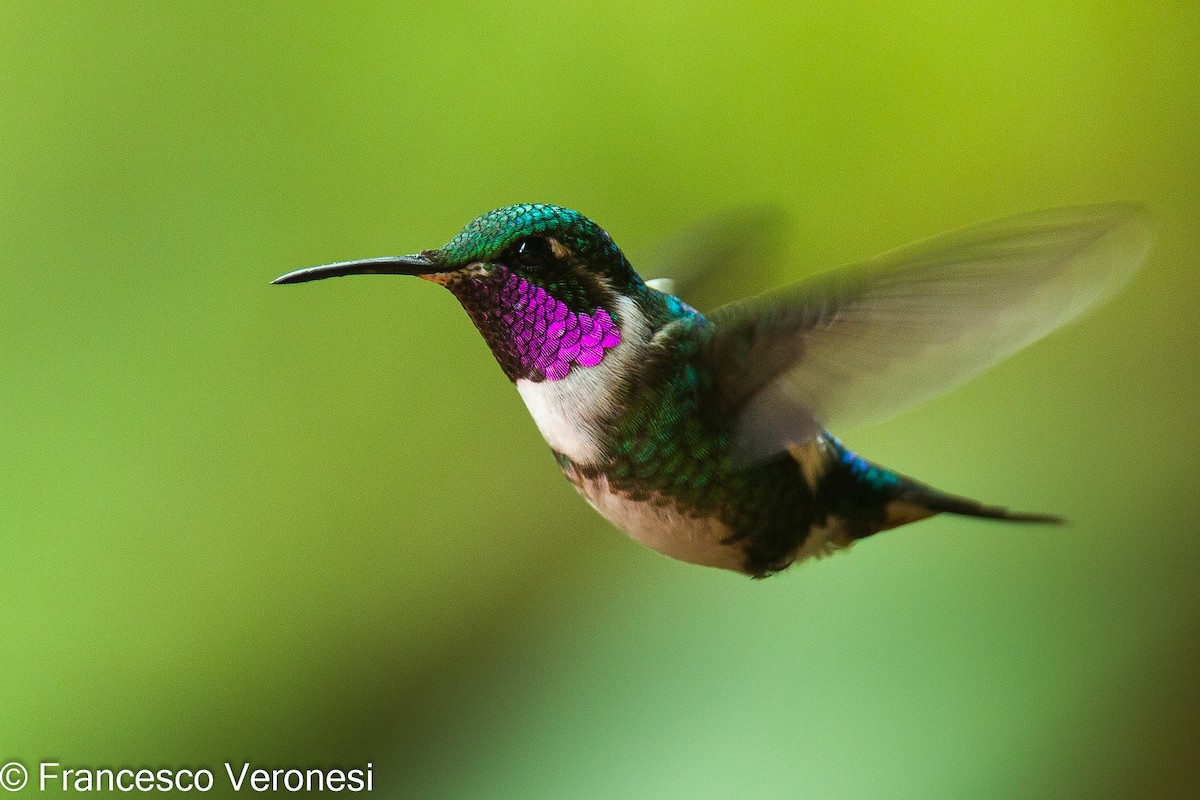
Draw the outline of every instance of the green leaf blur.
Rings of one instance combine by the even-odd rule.
[[[96,766],[374,766],[376,796],[427,798],[1010,798],[1181,797],[1200,792],[1200,541],[1195,520],[1200,283],[1200,16],[1194,3],[583,3],[532,4],[4,2],[0,30],[0,296],[4,315],[0,348],[0,759]],[[1150,263],[1111,304],[951,395],[875,428],[838,433],[863,455],[949,490],[1017,508],[1063,513],[1073,524],[1052,532],[945,518],[902,529],[760,583],[671,561],[628,541],[587,508],[561,477],[521,403],[450,294],[417,280],[376,276],[287,288],[267,284],[290,268],[440,245],[477,213],[518,201],[577,207],[607,228],[633,261],[690,219],[741,203],[779,203],[796,221],[777,284],[971,222],[1037,208],[1113,200],[1143,202],[1162,225]],[[729,276],[730,297],[768,288]]]

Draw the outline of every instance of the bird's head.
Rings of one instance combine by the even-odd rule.
[[[274,283],[293,283],[354,274],[412,274],[447,287],[456,295],[489,344],[509,379],[558,380],[566,376],[574,366],[593,367],[620,341],[621,300],[645,291],[645,285],[607,233],[592,221],[576,211],[548,204],[517,204],[492,211],[473,220],[445,246],[411,255],[349,261],[302,269],[277,278]]]

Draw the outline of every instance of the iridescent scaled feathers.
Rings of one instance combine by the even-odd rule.
[[[580,258],[587,259],[620,257],[620,252],[607,233],[589,219],[576,211],[548,204],[517,204],[492,211],[473,220],[452,240],[438,251],[445,261],[455,264],[492,260],[522,238],[533,235],[551,236]]]
[[[600,363],[606,351],[618,345],[621,340],[620,333],[608,311],[603,308],[577,312],[539,286],[501,266],[497,266],[485,275],[469,277],[450,286],[491,347],[499,363],[512,380],[520,378],[557,381],[566,377],[573,366],[594,367]]]

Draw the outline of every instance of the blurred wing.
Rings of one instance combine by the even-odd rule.
[[[710,308],[730,298],[736,286],[761,285],[770,266],[776,263],[783,246],[787,217],[782,209],[769,205],[745,205],[705,216],[661,241],[657,247],[637,264],[640,275],[654,277],[646,283],[659,290],[678,295],[696,308]]]
[[[643,281],[647,286],[661,293],[674,295],[676,292],[677,285],[675,280],[670,278],[654,278]]]
[[[724,396],[739,410],[738,441],[743,457],[754,462],[811,437],[820,427],[862,424],[905,410],[963,383],[1114,294],[1134,273],[1151,249],[1152,227],[1142,209],[1125,205],[1099,205],[1038,212],[984,223],[886,253],[859,265],[833,270],[788,289],[720,307],[709,316],[715,324],[711,353],[722,379]]]

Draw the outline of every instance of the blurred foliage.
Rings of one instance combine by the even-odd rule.
[[[0,642],[0,758],[82,765],[373,765],[378,795],[402,797],[812,797],[841,798],[1182,797],[1199,795],[1200,544],[1195,528],[1200,180],[1200,16],[1194,3],[596,3],[527,4],[4,2],[0,42],[0,262],[5,265],[0,381]],[[1145,270],[1110,306],[946,398],[845,440],[867,456],[948,489],[1007,505],[1065,513],[1074,525],[1049,532],[938,518],[760,583],[671,561],[630,543],[593,514],[559,475],[522,406],[450,295],[422,282],[378,277],[280,289],[267,281],[296,266],[438,246],[478,212],[526,199],[575,206],[605,225],[637,265],[667,233],[717,210],[768,202],[794,217],[775,284],[980,219],[1042,207],[1109,200],[1142,201],[1161,219],[1160,241]],[[765,285],[731,269],[728,296],[759,292]]]

